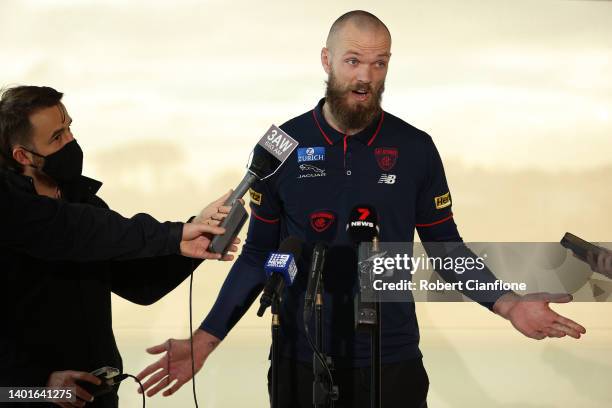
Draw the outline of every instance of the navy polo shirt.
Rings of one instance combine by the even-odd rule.
[[[451,198],[440,157],[430,136],[387,112],[383,112],[362,132],[349,136],[335,130],[327,123],[322,113],[323,98],[315,108],[285,123],[281,128],[299,142],[298,147],[274,176],[255,184],[251,191],[251,219],[243,251],[233,266],[210,313],[201,325],[202,329],[223,339],[257,297],[266,279],[263,268],[268,253],[277,249],[280,242],[288,236],[296,236],[306,241],[311,215],[319,210],[333,210],[337,216],[337,233],[329,253],[323,274],[324,290],[324,351],[332,356],[338,365],[363,366],[370,363],[370,340],[368,334],[355,332],[353,304],[357,286],[356,255],[345,228],[353,206],[366,204],[374,207],[378,213],[381,242],[412,242],[416,228],[422,241],[461,241],[453,219]],[[381,304],[382,340],[382,362],[388,363],[422,357],[418,347],[419,333],[414,303],[409,301]],[[299,271],[293,285],[287,288],[281,306],[281,351],[284,356],[307,362],[312,361],[312,354],[303,329],[302,310],[310,256],[306,250],[298,266]]]

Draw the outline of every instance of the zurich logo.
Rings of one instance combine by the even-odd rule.
[[[317,161],[321,161],[325,160],[325,147],[308,147],[304,148],[297,148],[298,163],[307,162]]]

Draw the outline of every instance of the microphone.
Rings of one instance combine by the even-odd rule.
[[[317,292],[321,274],[324,267],[329,244],[333,241],[337,232],[336,215],[334,212],[327,210],[320,210],[311,213],[309,217],[310,225],[306,232],[308,242],[314,242],[314,246],[308,276],[307,289],[305,294],[303,315],[305,324],[309,321],[312,315],[314,304],[314,299]]]
[[[362,243],[368,242],[372,243],[372,248],[359,248],[359,259],[358,270],[359,290],[355,302],[355,327],[359,330],[363,330],[368,329],[378,324],[378,314],[376,306],[373,302],[364,300],[365,299],[376,299],[377,295],[373,289],[372,280],[372,272],[371,255],[377,256],[378,249],[378,235],[379,233],[377,213],[373,206],[365,205],[357,205],[351,211],[346,229],[351,240],[354,244],[358,246]]]
[[[238,186],[224,204],[229,205],[244,195],[255,181],[265,179],[273,175],[282,165],[295,149],[298,145],[298,142],[277,126],[272,125],[254,148],[247,169],[247,173]]]
[[[356,245],[365,242],[370,242],[377,241],[379,232],[378,223],[378,219],[376,211],[373,206],[365,205],[359,205],[354,207],[351,211],[346,228],[350,238]]]
[[[271,252],[264,267],[268,279],[260,299],[260,307],[257,313],[259,317],[263,316],[266,309],[270,307],[274,299],[281,297],[285,286],[291,286],[297,273],[297,268],[296,261],[300,259],[302,250],[302,241],[298,238],[294,236],[290,236],[281,243],[277,252]]]
[[[233,239],[241,230],[248,216],[244,207],[239,200],[256,181],[265,179],[273,175],[282,165],[297,147],[299,143],[277,126],[272,125],[260,140],[253,150],[247,168],[247,172],[239,184],[223,205],[232,207],[228,215],[219,226],[226,229],[226,233],[214,237],[209,247],[210,252],[221,254],[225,254]]]

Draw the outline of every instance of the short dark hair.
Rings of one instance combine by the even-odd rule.
[[[40,109],[58,105],[64,94],[50,87],[28,86],[16,86],[5,89],[1,92],[0,103],[0,168],[22,172],[22,167],[12,156],[12,150],[15,144],[22,144],[27,145],[31,142],[32,130],[32,126],[29,118],[31,114]]]
[[[329,47],[331,38],[348,22],[352,22],[361,27],[370,27],[381,28],[385,30],[391,39],[390,32],[386,25],[377,17],[372,13],[362,10],[354,10],[346,13],[337,18],[331,27],[327,39],[327,46]]]

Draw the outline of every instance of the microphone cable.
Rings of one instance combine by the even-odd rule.
[[[128,377],[134,379],[134,381],[138,383],[142,397],[142,408],[146,408],[145,394],[143,385],[139,379],[135,376],[130,374],[124,373],[123,373],[111,379],[113,381],[113,385],[119,384],[120,383]]]
[[[189,318],[190,340],[191,368],[192,368],[192,389],[194,402],[196,408],[199,408],[197,397],[196,389],[195,370],[194,351],[193,338],[193,310],[192,306],[193,300],[192,301],[193,289],[193,270],[190,275],[189,296]]]
[[[333,381],[333,377],[331,371],[320,350],[316,346],[313,341],[309,329],[308,324],[305,320],[304,325],[307,340],[311,347],[317,358],[322,365],[325,369],[327,374],[330,389],[329,391],[331,396]],[[333,408],[334,406],[334,400],[330,398],[330,407]]]

